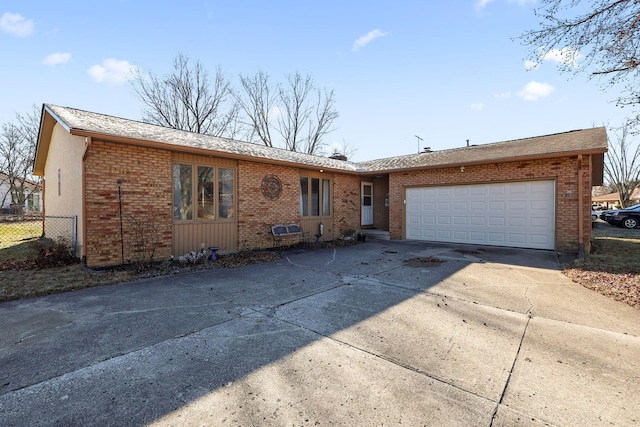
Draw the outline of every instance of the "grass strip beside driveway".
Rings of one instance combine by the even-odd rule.
[[[578,260],[563,266],[564,273],[575,282],[602,294],[640,309],[640,229],[626,229],[613,226],[601,221],[596,221],[593,225],[591,254],[584,260]]]

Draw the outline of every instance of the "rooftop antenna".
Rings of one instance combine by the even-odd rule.
[[[424,139],[417,135],[413,135],[417,138],[418,144],[418,153],[420,153],[420,141],[424,141],[422,140]]]

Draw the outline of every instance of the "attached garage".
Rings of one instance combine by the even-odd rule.
[[[543,249],[555,249],[555,181],[551,180],[535,181],[406,188],[406,238],[418,240]]]

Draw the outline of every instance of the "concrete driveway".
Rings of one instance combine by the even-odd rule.
[[[640,310],[612,301],[571,282],[559,272],[554,252],[423,243],[373,241],[347,248],[287,251],[280,262],[178,275],[0,304],[0,426],[67,425],[189,425],[234,426],[311,425],[558,426],[635,425],[640,424]]]

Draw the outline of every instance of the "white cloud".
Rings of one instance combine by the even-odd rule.
[[[494,98],[499,99],[506,99],[510,98],[512,94],[511,91],[507,91],[507,92],[498,93],[494,94]]]
[[[9,12],[5,12],[0,18],[0,30],[18,37],[26,37],[32,34],[35,26],[32,20],[26,18],[19,14],[14,14]]]
[[[53,66],[66,63],[70,61],[72,56],[71,53],[62,53],[58,52],[53,54],[49,55],[43,59],[42,64],[46,65]]]
[[[383,37],[388,35],[388,32],[383,32],[379,29],[374,29],[376,30],[371,31],[365,35],[360,37],[355,41],[352,49],[354,52],[365,46],[377,38]]]
[[[525,69],[528,71],[536,69],[539,67],[540,63],[535,61],[530,60],[526,60],[524,64]]]
[[[579,50],[573,47],[566,47],[559,49],[552,49],[545,52],[543,48],[540,51],[540,56],[541,60],[546,61],[550,61],[555,62],[559,64],[573,67],[577,67],[579,62],[583,57]]]
[[[531,81],[520,90],[517,94],[519,97],[527,101],[533,101],[546,96],[550,95],[555,89],[553,86],[547,83],[542,83],[534,81]]]
[[[120,84],[132,79],[137,69],[136,67],[125,60],[118,60],[114,58],[104,59],[101,65],[94,65],[88,70],[88,74],[97,82],[100,83],[104,82],[114,84]]]
[[[484,103],[480,102],[475,102],[477,103],[472,103],[470,106],[472,110],[477,111],[482,111],[484,107]]]
[[[478,0],[474,5],[476,9],[476,10],[480,10],[484,8],[489,4],[495,1],[496,0]],[[528,3],[534,4],[538,0],[508,0],[509,3],[517,3],[520,5],[524,5]]]
[[[482,9],[495,0],[478,0],[475,4],[475,8],[479,10]]]

